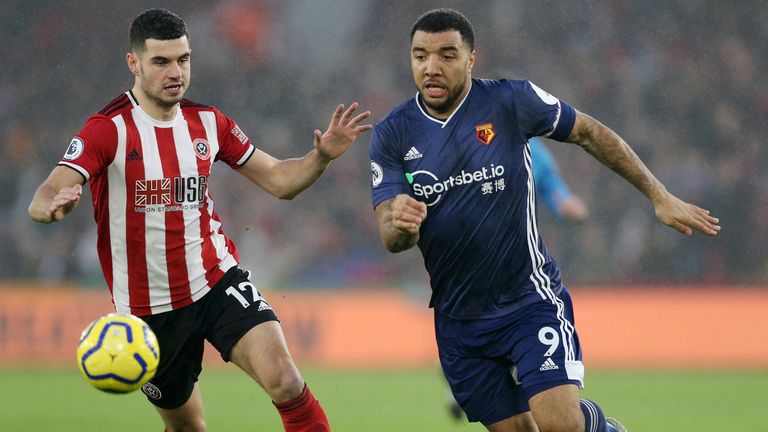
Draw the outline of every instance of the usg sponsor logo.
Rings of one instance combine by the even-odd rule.
[[[491,164],[490,167],[483,167],[475,171],[466,171],[463,169],[459,173],[444,180],[440,180],[434,173],[426,170],[420,170],[406,174],[407,180],[411,183],[413,192],[416,197],[421,197],[428,206],[432,206],[438,203],[444,194],[449,190],[454,187],[470,185],[477,182],[488,182],[504,175],[504,166]]]
[[[135,180],[135,190],[134,211],[144,213],[192,210],[202,207],[205,200],[207,187],[207,176],[197,175],[199,176],[139,180]]]

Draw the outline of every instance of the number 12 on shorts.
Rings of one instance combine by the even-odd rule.
[[[269,309],[269,306],[253,284],[251,282],[245,281],[237,285],[237,289],[233,286],[228,287],[225,291],[227,295],[231,296],[238,300],[243,307],[243,308],[247,308],[253,304],[259,303],[259,310]],[[252,298],[250,302],[243,293],[250,294]]]

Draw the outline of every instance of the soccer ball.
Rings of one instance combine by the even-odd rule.
[[[90,323],[82,333],[76,352],[79,369],[88,383],[100,390],[111,393],[127,393],[136,390],[155,375],[159,361],[159,346],[155,335],[149,326],[139,318],[132,315],[112,313],[101,317]]]

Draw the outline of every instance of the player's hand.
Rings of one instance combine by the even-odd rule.
[[[655,204],[655,212],[658,219],[665,224],[675,229],[684,235],[691,236],[694,229],[708,235],[713,236],[717,234],[721,228],[718,224],[720,219],[711,216],[709,211],[692,204],[683,201],[671,194],[667,193],[665,197]]]
[[[558,210],[562,216],[571,221],[576,222],[583,222],[587,217],[589,213],[585,203],[577,196],[573,195],[567,199],[559,202],[558,205]]]
[[[76,207],[80,200],[82,195],[82,186],[77,184],[72,187],[64,187],[55,195],[49,209],[51,222],[60,221],[71,211]]]
[[[425,219],[427,215],[427,207],[425,203],[421,202],[406,194],[399,194],[394,198],[391,206],[392,216],[392,223],[394,227],[404,233],[413,235],[418,234],[421,224]]]
[[[332,116],[328,129],[323,133],[319,130],[314,130],[314,146],[320,155],[328,160],[332,160],[337,158],[345,152],[360,133],[370,130],[373,126],[369,124],[359,124],[371,115],[370,111],[366,111],[353,117],[354,113],[358,107],[358,103],[356,102],[350,105],[345,112],[343,104],[338,105]]]

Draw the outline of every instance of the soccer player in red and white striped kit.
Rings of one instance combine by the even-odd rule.
[[[201,394],[197,381],[201,369],[204,339],[209,340],[225,360],[233,362],[260,384],[274,402],[287,432],[330,431],[326,416],[294,364],[275,313],[250,280],[250,272],[239,268],[237,248],[224,232],[207,187],[213,161],[221,160],[273,196],[290,200],[318,179],[332,160],[342,155],[360,133],[370,130],[371,125],[362,123],[371,112],[356,114],[357,104],[337,106],[326,131],[314,130],[314,148],[302,158],[279,160],[256,148],[233,120],[214,108],[182,99],[190,81],[190,44],[185,22],[167,9],[149,9],[135,18],[130,29],[131,51],[126,54],[127,65],[135,78],[135,85],[88,119],[81,131],[73,138],[60,162],[36,191],[28,210],[31,218],[44,224],[61,220],[78,205],[84,182],[90,182],[97,229],[100,262],[117,311],[141,316],[157,334],[160,345],[160,364],[156,376],[141,389],[163,418],[166,431],[205,431]]]

